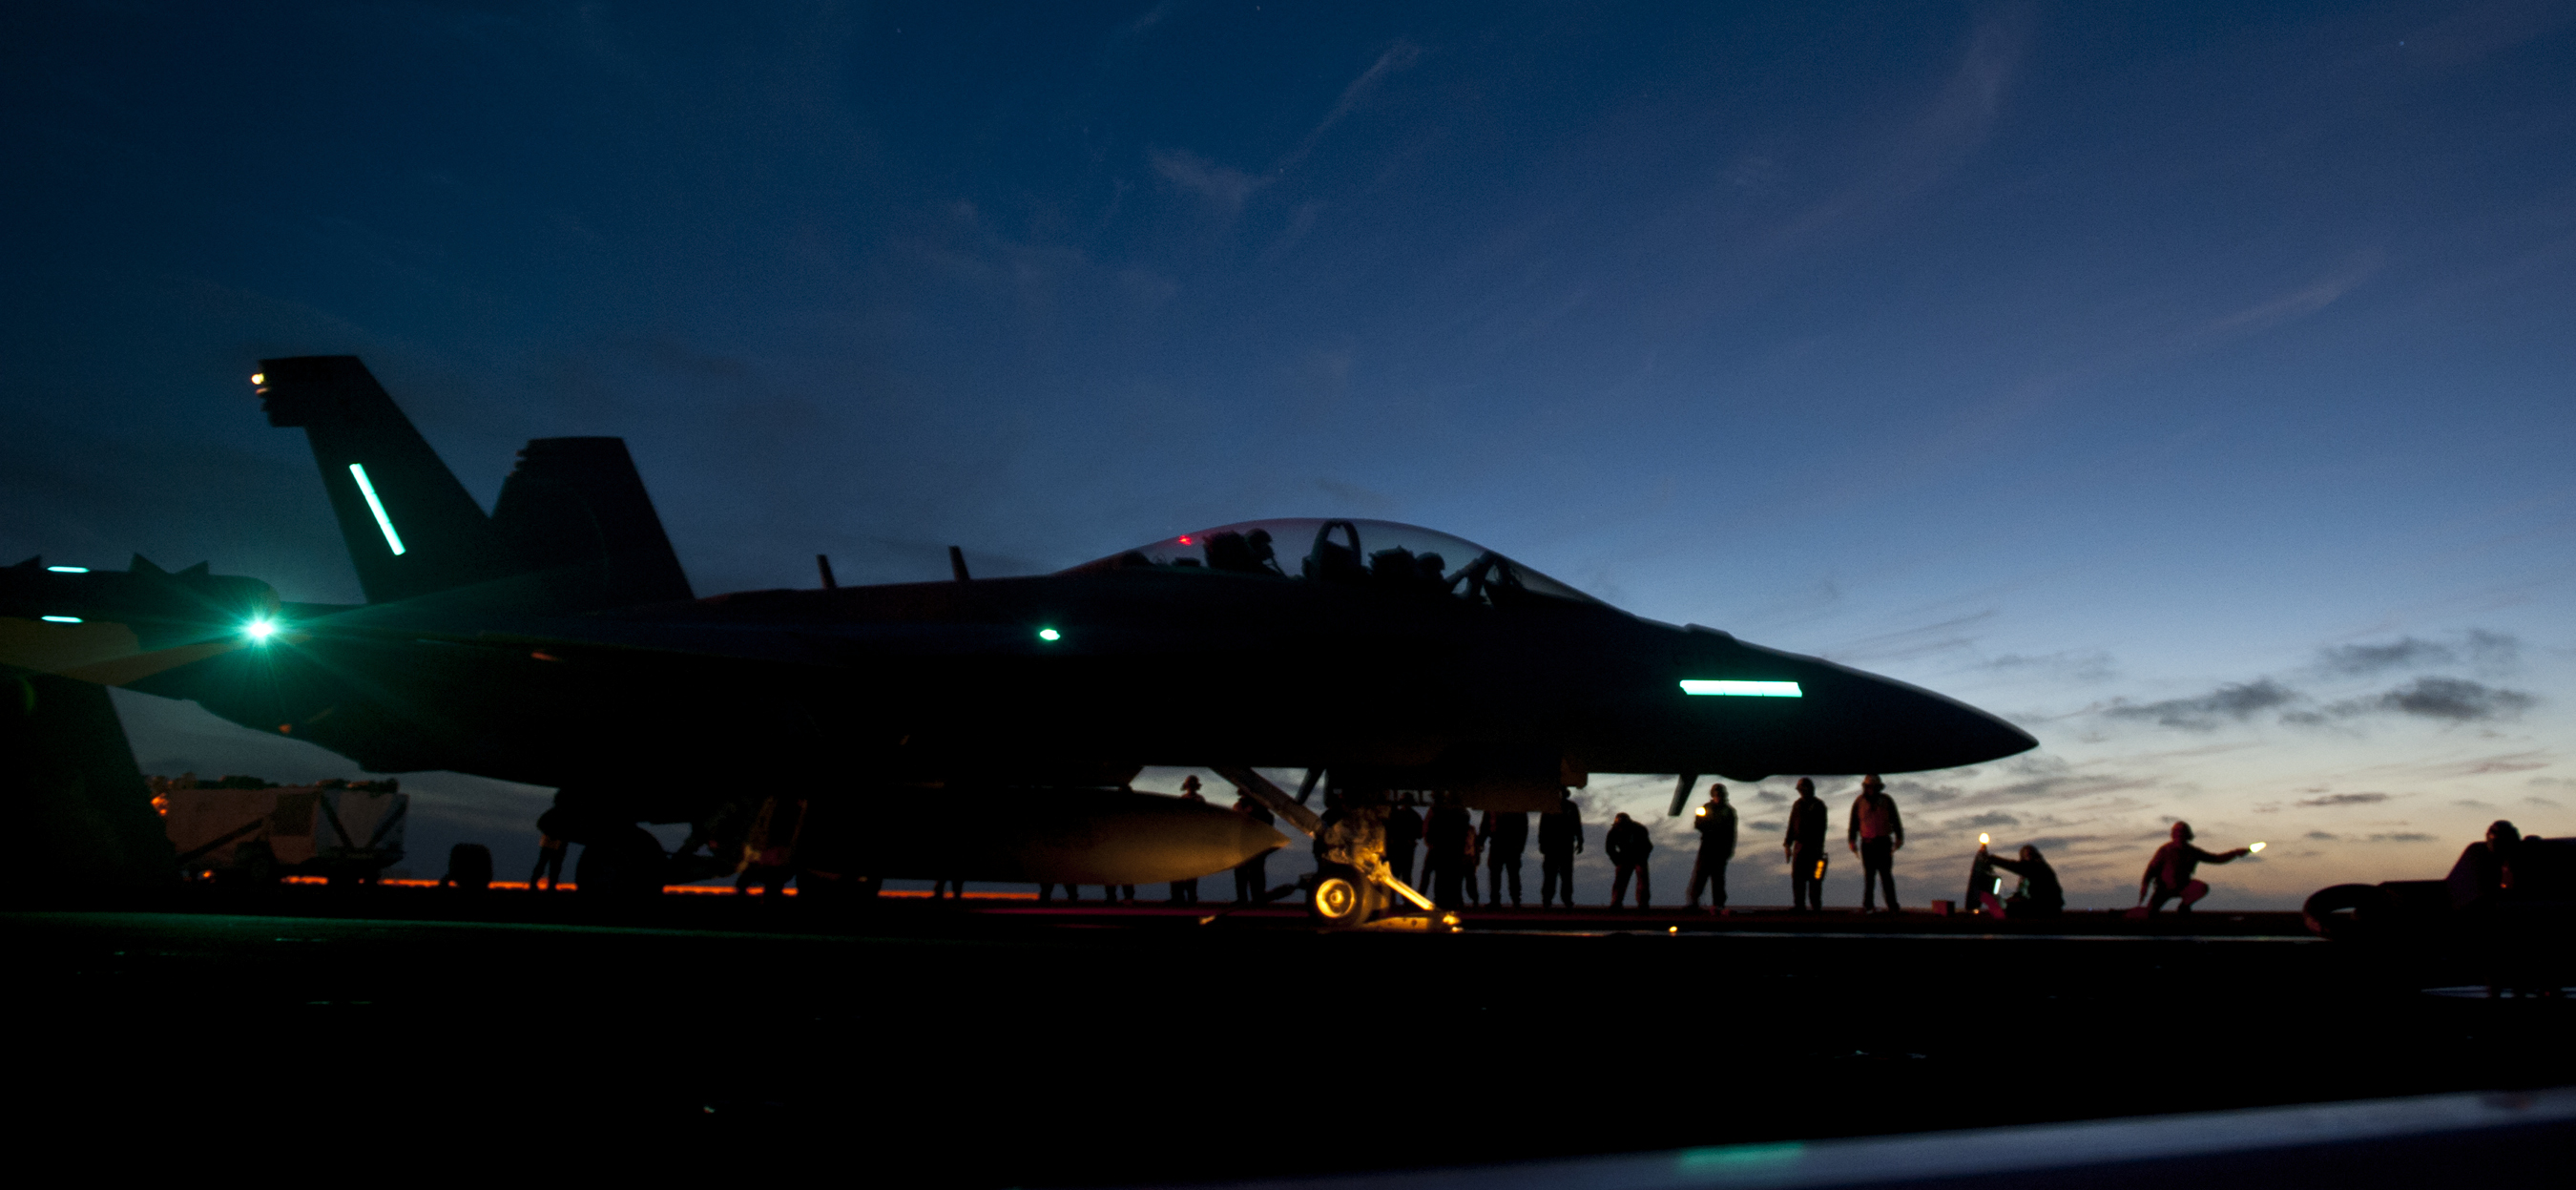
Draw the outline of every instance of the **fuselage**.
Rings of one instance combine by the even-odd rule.
[[[1207,571],[1135,568],[992,580],[745,593],[566,618],[495,615],[467,594],[288,617],[278,639],[154,676],[136,688],[197,700],[226,719],[331,747],[374,771],[445,769],[546,786],[598,780],[680,786],[716,779],[1078,783],[1145,764],[1234,764],[1555,774],[1700,772],[1750,780],[1771,774],[1916,771],[1972,763],[2029,748],[2031,738],[1997,719],[1932,693],[1822,661],[1748,645],[1720,631],[1657,624],[1597,603],[1533,598],[1504,606],[1408,592]],[[1684,682],[1794,683],[1796,697],[1688,695]]]

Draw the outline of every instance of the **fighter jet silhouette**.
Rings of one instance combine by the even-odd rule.
[[[28,563],[0,573],[0,662],[197,702],[231,722],[319,744],[374,772],[449,770],[559,789],[554,826],[635,872],[654,873],[662,851],[634,824],[690,822],[731,857],[763,798],[804,803],[790,841],[803,884],[905,877],[1137,884],[1213,873],[1287,840],[1215,807],[1124,791],[1144,764],[1210,767],[1312,831],[1316,817],[1252,770],[1302,768],[1353,807],[1451,796],[1470,808],[1541,810],[1594,773],[1679,774],[1675,811],[1694,777],[1921,771],[1984,762],[2034,747],[2032,737],[1994,716],[1906,683],[1621,611],[1499,553],[1432,530],[1372,520],[1264,519],[1192,531],[1046,576],[972,579],[958,554],[950,581],[837,587],[824,563],[821,587],[695,596],[621,439],[555,438],[528,442],[488,516],[355,356],[264,360],[254,380],[271,425],[305,430],[367,601],[364,605],[287,604],[259,581],[135,566],[118,574]]]

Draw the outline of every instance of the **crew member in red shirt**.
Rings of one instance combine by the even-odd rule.
[[[2210,853],[2192,845],[2193,831],[2186,822],[2177,821],[2172,825],[2170,841],[2156,852],[2142,877],[2140,900],[2147,914],[2152,914],[2168,900],[2179,898],[2176,912],[2187,912],[2210,891],[2206,883],[2192,878],[2199,863],[2224,864],[2251,853],[2250,848],[2240,848],[2224,853]]]

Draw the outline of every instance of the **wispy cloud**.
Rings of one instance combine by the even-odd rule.
[[[2227,722],[2245,722],[2260,713],[2298,703],[2304,696],[2266,676],[2250,682],[2222,685],[2208,694],[2137,704],[2118,699],[2100,712],[2105,718],[2148,722],[2181,730],[2212,731]]]
[[[2109,653],[2100,651],[2065,651],[2034,656],[2005,654],[1980,663],[1980,668],[1999,673],[2026,674],[2082,683],[2107,681],[2118,673]]]
[[[2329,794],[2296,802],[2297,806],[2313,808],[2373,804],[2387,801],[2390,795],[2379,792]]]
[[[2148,723],[2181,730],[2208,732],[2229,724],[2249,723],[2258,716],[2278,711],[2278,723],[2315,728],[2383,714],[2460,723],[2513,719],[2540,702],[2536,695],[2456,677],[2427,676],[2376,694],[2318,705],[2308,694],[2267,676],[2247,682],[2223,684],[2208,694],[2140,703],[2118,698],[2094,711],[2104,719]]]
[[[2431,664],[2448,664],[2457,659],[2454,651],[2445,646],[2411,637],[2384,644],[2356,644],[2331,647],[2321,651],[2319,668],[2331,673],[2354,675],[2370,675],[2392,669]]]
[[[1168,182],[1204,198],[1229,218],[1239,213],[1251,195],[1267,184],[1267,180],[1214,162],[1184,150],[1157,150],[1149,152],[1150,165]]]
[[[1312,153],[1326,133],[1361,106],[1389,77],[1413,65],[1424,54],[1419,46],[1400,40],[1386,50],[1344,88],[1336,103],[1293,150],[1259,175],[1224,165],[1183,149],[1155,149],[1148,152],[1149,165],[1169,183],[1204,198],[1229,219],[1240,213],[1250,198]],[[1314,204],[1302,205],[1292,218],[1292,231],[1284,239],[1294,241],[1314,219]],[[1138,31],[1163,17],[1168,4],[1140,19]]]
[[[1992,621],[2000,612],[1992,608],[1947,618],[1934,623],[1864,637],[1826,650],[1823,655],[1843,663],[1884,663],[1896,660],[1905,660],[1971,646],[1976,638],[1968,629]]]
[[[1407,41],[1400,40],[1381,53],[1370,66],[1345,87],[1335,105],[1295,148],[1274,167],[1280,171],[1289,168],[1309,155],[1325,134],[1358,107],[1391,76],[1414,65],[1423,55],[1421,48]]]
[[[1109,41],[1113,45],[1141,37],[1163,23],[1184,6],[1184,0],[1163,0],[1111,34]]]
[[[2515,718],[2538,702],[2535,695],[2458,678],[2426,677],[2372,698],[2337,704],[2333,713],[2350,715],[2379,711],[2460,722]]]
[[[1782,234],[1791,241],[1849,219],[1903,202],[1955,172],[1988,139],[2009,83],[2025,51],[2034,14],[2027,8],[2012,8],[1996,11],[1976,27],[1956,67],[1868,174],[1796,219]]]
[[[2317,670],[2339,676],[2370,676],[2393,670],[2458,664],[2465,661],[2488,668],[2504,668],[2516,663],[2523,648],[2520,639],[2509,634],[2474,629],[2466,632],[2458,646],[2409,636],[2387,643],[2362,643],[2331,646],[2320,650]]]
[[[2301,319],[2319,312],[2368,280],[2382,266],[2383,256],[2377,249],[2361,251],[2331,272],[2208,323],[2200,332],[2200,338],[2220,338],[2267,329]]]

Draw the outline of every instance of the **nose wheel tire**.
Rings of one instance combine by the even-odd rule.
[[[1346,871],[1328,874],[1316,884],[1309,902],[1310,914],[1318,924],[1333,928],[1345,928],[1359,926],[1380,915],[1387,906],[1387,896],[1383,889],[1358,874]]]
[[[1339,876],[1328,876],[1317,884],[1311,900],[1312,914],[1323,924],[1334,926],[1356,925],[1365,915],[1367,898],[1362,888],[1352,880]]]

